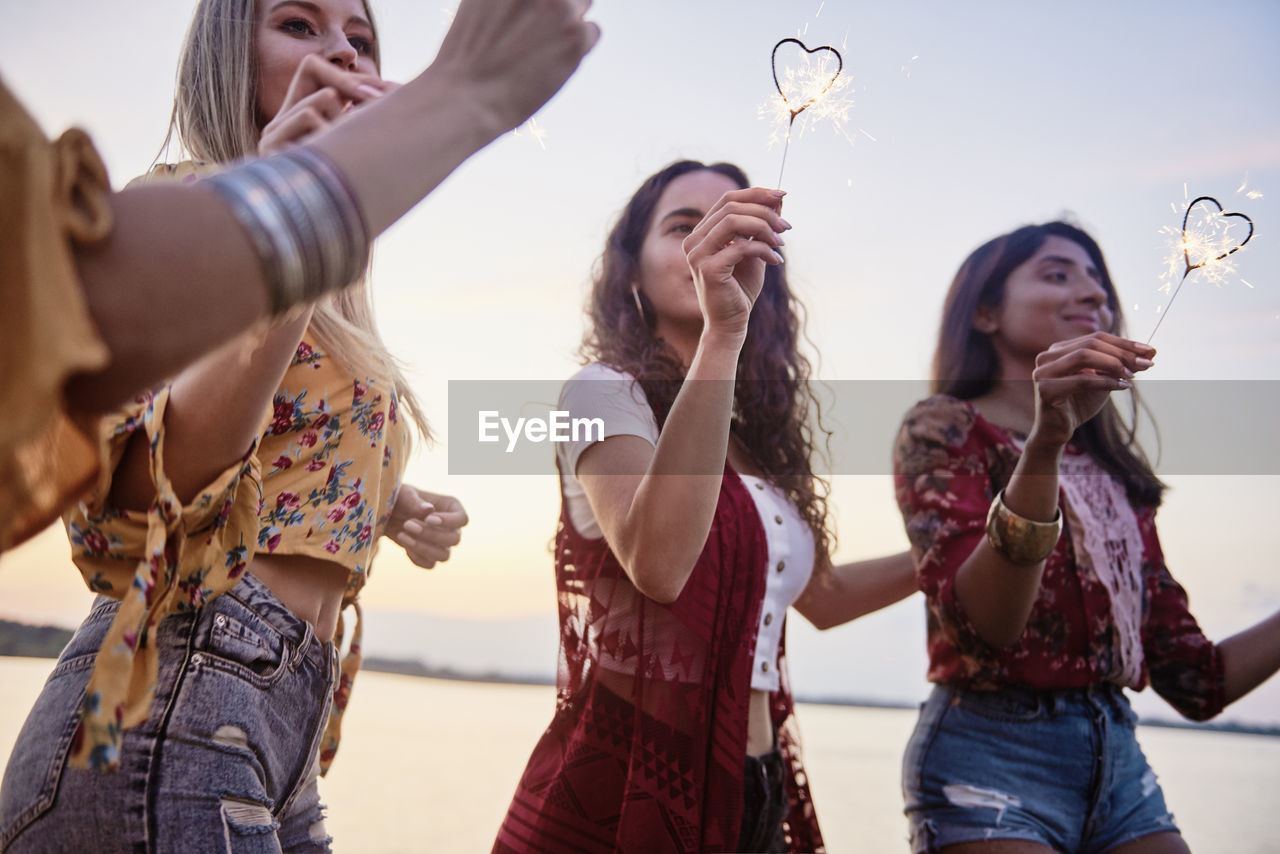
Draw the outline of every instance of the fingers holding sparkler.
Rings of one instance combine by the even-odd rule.
[[[1100,411],[1112,392],[1131,388],[1135,374],[1153,367],[1156,350],[1148,345],[1098,330],[1088,335],[1057,342],[1037,355],[1032,377],[1035,387],[1036,412],[1033,433],[1041,440],[1064,446],[1074,436],[1077,429]]]
[[[752,188],[725,193],[684,240],[683,244],[707,328],[735,334],[744,334],[751,310],[763,286],[766,267],[783,264],[782,256],[777,250],[784,245],[781,233],[792,228],[780,215],[782,195],[779,191],[760,188]]]

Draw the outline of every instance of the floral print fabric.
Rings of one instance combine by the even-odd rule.
[[[256,540],[258,553],[304,555],[341,564],[351,570],[342,607],[354,606],[355,616],[350,646],[342,661],[331,716],[320,746],[321,772],[326,772],[336,753],[342,719],[362,657],[362,618],[356,600],[369,575],[375,545],[387,523],[399,488],[409,447],[408,427],[400,421],[396,392],[385,380],[374,378],[355,379],[308,336],[302,340],[274,398],[272,413],[261,437],[258,454],[263,469],[264,499]],[[341,647],[346,623],[340,616],[335,642]]]
[[[76,563],[90,589],[123,602],[99,655],[84,704],[84,720],[73,747],[72,764],[110,770],[116,768],[122,730],[145,719],[154,693],[157,658],[148,641],[164,616],[195,608],[235,586],[256,553],[306,555],[339,564],[351,570],[342,608],[353,605],[369,574],[372,556],[394,503],[409,451],[409,431],[400,419],[395,391],[385,379],[357,377],[318,347],[309,329],[288,367],[253,447],[188,505],[182,507],[162,469],[163,419],[168,390],[145,396],[101,421],[102,483],[64,518]],[[121,511],[107,505],[111,477],[131,435],[144,429],[149,445],[155,500],[146,512]],[[341,718],[362,658],[359,607],[350,646],[342,662],[330,720],[321,745],[322,769],[326,770],[336,750]],[[161,165],[130,183],[130,187],[158,181],[193,182],[213,168],[191,161]],[[340,617],[335,641],[340,648],[345,625]]]
[[[984,643],[973,628],[954,592],[956,572],[985,535],[985,517],[994,495],[1007,484],[1021,452],[1010,434],[984,419],[971,404],[941,394],[920,403],[906,415],[894,448],[895,489],[916,561],[919,586],[927,597],[929,680],[979,691],[1014,685],[1044,690],[1081,687],[1109,680],[1120,670],[1117,628],[1107,587],[1087,562],[1077,560],[1073,536],[1063,536],[1047,560],[1038,596],[1021,639],[1009,648],[997,649]],[[1150,684],[1182,714],[1197,721],[1214,717],[1224,706],[1221,652],[1200,629],[1187,607],[1187,595],[1167,571],[1155,527],[1155,507],[1132,507],[1142,549],[1140,630],[1144,662],[1136,688]],[[1130,531],[1115,531],[1106,538],[1122,542]],[[1067,455],[1084,456],[1069,445]]]
[[[399,418],[397,395],[384,381],[371,378],[355,380],[307,338],[303,339],[273,401],[273,411],[261,438],[259,455],[264,476],[264,502],[256,544],[261,553],[300,554],[340,563],[353,571],[352,598],[363,585],[376,540],[389,518],[404,467],[408,433]]]
[[[84,724],[76,739],[72,761],[79,767],[116,768],[122,729],[146,719],[154,688],[157,658],[148,640],[164,616],[192,609],[234,587],[255,554],[302,554],[341,564],[351,570],[343,608],[354,603],[367,578],[373,550],[393,507],[408,448],[408,430],[399,418],[395,393],[381,379],[356,380],[305,337],[283,379],[254,448],[184,508],[163,472],[163,418],[168,391],[144,397],[104,421],[101,434],[113,472],[131,435],[143,429],[149,445],[156,500],[145,512],[121,511],[108,505],[109,478],[66,519],[74,559],[90,589],[123,601],[102,649],[84,704]],[[321,746],[322,765],[326,770],[336,751],[341,719],[361,658],[359,609],[350,647],[343,661],[332,715]]]
[[[70,761],[73,767],[116,770],[123,729],[145,720],[156,689],[158,654],[151,642],[158,624],[167,615],[193,610],[237,585],[249,561],[262,487],[254,447],[185,506],[177,498],[163,468],[163,418],[169,395],[167,388],[155,394],[148,393],[101,422],[100,440],[110,463],[99,486],[64,517],[74,559],[89,589],[122,602],[102,645],[82,703],[82,720],[74,739]],[[124,511],[109,506],[110,477],[131,438],[140,431],[148,443],[151,477],[156,489],[153,503],[144,511]]]

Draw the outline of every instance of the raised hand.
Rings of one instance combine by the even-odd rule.
[[[328,61],[317,53],[305,57],[298,66],[281,107],[262,130],[258,148],[259,155],[264,156],[277,153],[327,128],[353,107],[381,97],[397,86],[374,75],[344,69]]]
[[[1132,387],[1130,381],[1136,373],[1151,367],[1155,349],[1147,345],[1103,332],[1095,332],[1088,335],[1055,343],[1037,356],[1033,377],[1036,395],[1036,416],[1032,433],[1038,441],[1065,446],[1078,427],[1100,411],[1111,392]]]
[[[780,217],[781,195],[779,191],[755,188],[726,192],[683,241],[697,292],[706,330],[745,335],[751,309],[763,286],[765,267],[783,263],[781,255],[775,250],[783,245],[780,233],[791,227]]]
[[[518,126],[555,94],[600,37],[598,26],[583,19],[591,0],[462,0],[432,68],[448,75],[475,106],[487,111],[495,135]]]

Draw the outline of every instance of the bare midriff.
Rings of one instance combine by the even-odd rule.
[[[295,617],[310,623],[317,637],[325,642],[333,639],[350,572],[346,567],[331,561],[300,555],[257,555],[247,570],[264,583]]]
[[[774,735],[770,711],[770,692],[753,689],[751,693],[748,720],[747,755],[757,756],[771,752],[774,748]]]
[[[747,756],[757,756],[771,752],[774,748],[774,736],[770,710],[770,692],[752,689],[750,697],[747,742]],[[763,471],[753,462],[747,449],[736,436],[731,436],[728,449],[728,461],[738,473],[760,478],[766,477]]]

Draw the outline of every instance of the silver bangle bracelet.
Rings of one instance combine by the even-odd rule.
[[[322,154],[304,146],[298,148],[260,160],[242,161],[204,181],[230,204],[231,210],[248,234],[259,257],[267,284],[272,312],[277,313],[357,281],[368,263],[369,235],[357,203],[338,169]]]

